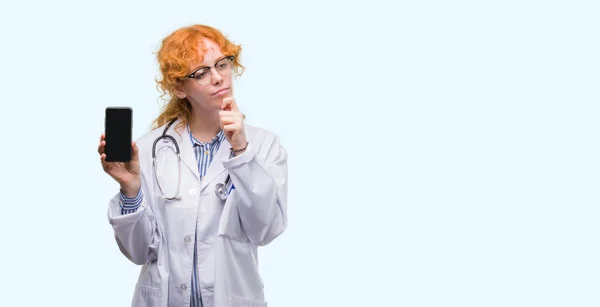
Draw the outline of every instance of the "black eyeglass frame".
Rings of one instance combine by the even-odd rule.
[[[212,67],[208,66],[204,66],[195,70],[195,71],[188,75],[182,78],[186,79],[188,78],[193,79],[195,78],[195,74],[196,74],[201,70],[208,68],[210,69]],[[229,59],[233,65],[233,63],[235,58],[234,56],[226,56],[216,61],[216,62],[213,67],[218,70],[218,64],[225,59]]]

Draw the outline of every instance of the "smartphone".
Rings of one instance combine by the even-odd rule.
[[[105,111],[105,151],[106,157],[105,161],[110,162],[128,162],[132,160],[132,108],[128,107],[107,107]]]

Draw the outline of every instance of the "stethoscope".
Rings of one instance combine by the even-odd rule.
[[[163,196],[167,200],[179,200],[182,198],[179,195],[181,179],[181,159],[179,147],[177,142],[173,136],[166,134],[166,133],[170,127],[177,119],[174,119],[166,126],[161,136],[160,136],[154,140],[152,151],[153,166],[155,178],[158,186]],[[171,197],[167,197],[161,187],[158,178],[156,168],[156,145],[160,139],[168,139],[172,141],[175,147],[175,153],[177,154],[178,164],[178,181],[175,196]],[[228,192],[227,186],[230,181],[230,175],[228,174],[224,183],[217,183],[215,186],[215,193],[218,198],[225,201],[230,193],[234,188],[233,183]],[[170,148],[172,147],[166,146],[161,147],[164,148]]]

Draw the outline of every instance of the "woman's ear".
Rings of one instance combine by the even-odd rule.
[[[179,83],[175,86],[174,91],[175,94],[178,98],[182,99],[186,98],[186,94],[185,93],[182,89],[182,87],[181,83]]]

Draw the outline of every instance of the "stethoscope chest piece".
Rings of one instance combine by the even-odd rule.
[[[221,183],[219,183],[215,185],[215,193],[219,199],[224,200],[226,200],[228,195],[227,194],[226,188],[225,184]]]
[[[215,186],[215,193],[219,199],[224,200],[226,200],[228,196],[228,187],[227,187],[230,181],[230,176],[228,175],[224,183],[217,183]]]

